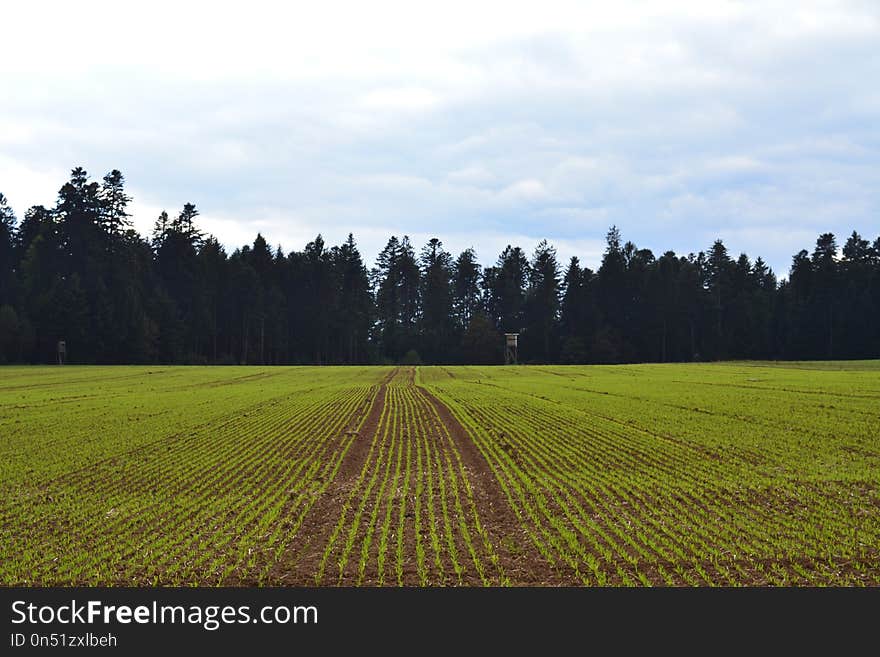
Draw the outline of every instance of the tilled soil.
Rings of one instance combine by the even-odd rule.
[[[340,511],[346,501],[355,482],[369,455],[372,441],[376,433],[385,404],[387,385],[399,372],[396,368],[382,381],[365,418],[357,429],[357,420],[351,423],[355,428],[348,429],[357,434],[339,469],[336,476],[306,516],[300,529],[281,560],[271,567],[268,583],[276,585],[295,585],[302,586],[315,584],[315,576],[327,542],[338,519]]]
[[[503,571],[511,585],[556,585],[568,583],[538,551],[512,510],[498,481],[485,458],[481,453],[466,430],[447,407],[429,391],[419,386],[417,390],[433,407],[452,437],[464,462],[464,467],[472,486],[482,522],[498,555]]]
[[[570,583],[539,553],[513,512],[493,472],[464,427],[438,398],[415,382],[413,368],[396,369],[382,381],[334,480],[330,483],[303,520],[301,527],[278,561],[268,571],[268,585],[501,585],[556,585]],[[384,521],[391,528],[384,545],[379,545]],[[398,417],[383,413],[389,403]]]

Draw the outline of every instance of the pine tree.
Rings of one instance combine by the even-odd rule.
[[[158,252],[164,242],[171,227],[171,223],[167,212],[163,210],[155,221],[151,237],[151,244],[153,249]]]
[[[576,256],[572,256],[566,269],[562,284],[563,292],[560,307],[560,316],[559,329],[561,341],[561,348],[560,357],[562,362],[569,363],[585,363],[587,359],[586,333],[584,320],[586,300],[585,280],[584,273],[579,260]]]
[[[9,207],[6,197],[0,192],[0,306],[8,305],[10,311],[14,311],[11,305],[16,302],[15,267],[14,263],[16,219],[13,210]]]
[[[470,248],[463,251],[458,257],[453,265],[453,314],[457,330],[461,333],[467,329],[474,314],[479,311],[481,303],[480,281],[481,269],[474,250]]]
[[[368,275],[353,235],[349,233],[346,242],[334,252],[334,266],[338,274],[340,299],[339,304],[341,315],[341,329],[340,334],[342,346],[341,361],[348,363],[363,363],[367,361],[369,353],[368,338],[373,315],[373,306],[370,291]]]
[[[489,305],[495,309],[496,315],[496,328],[502,332],[520,332],[524,325],[525,297],[525,288],[529,274],[529,262],[521,248],[508,245],[501,254],[492,273],[492,284],[490,290],[491,299]]]
[[[132,198],[126,194],[124,189],[125,179],[120,170],[114,169],[103,177],[103,184],[99,193],[100,206],[100,223],[105,232],[114,240],[119,239],[127,230],[131,228],[130,215],[127,211],[128,204],[131,202]]]
[[[527,357],[544,362],[556,360],[556,328],[559,310],[560,292],[559,268],[556,256],[556,250],[543,239],[535,249],[529,269],[524,318],[526,327],[523,341],[524,351]]]
[[[420,351],[422,357],[429,363],[449,362],[452,345],[453,328],[452,263],[451,255],[443,249],[442,242],[436,238],[432,238],[422,250],[420,257],[422,283],[421,288],[421,300],[420,331],[422,347]]]

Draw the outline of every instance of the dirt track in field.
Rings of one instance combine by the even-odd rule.
[[[416,586],[426,583],[450,585],[510,584],[515,585],[563,584],[567,583],[539,553],[513,512],[491,469],[466,430],[444,404],[430,392],[415,383],[414,368],[396,368],[382,380],[365,417],[353,417],[349,426],[358,432],[336,475],[306,515],[299,530],[279,561],[271,567],[266,584],[273,585],[315,586],[317,573],[321,573],[320,585],[399,585]],[[443,551],[431,557],[429,531],[425,525],[421,526],[419,539],[428,549],[428,557],[419,570],[413,514],[416,483],[430,466],[427,455],[421,471],[414,471],[404,478],[409,480],[409,496],[401,494],[399,481],[396,490],[386,490],[384,495],[374,488],[367,494],[361,489],[363,474],[370,472],[384,443],[378,433],[387,432],[392,420],[384,415],[389,399],[389,386],[392,382],[414,398],[424,416],[426,431],[421,444],[438,450],[442,441],[451,439],[453,457],[456,451],[461,459],[460,475],[466,477],[478,518],[486,536],[480,539],[472,525],[470,538],[484,571],[481,576],[474,567],[456,516],[443,534],[442,510],[436,498],[421,497],[423,519],[429,511],[434,513]],[[363,524],[354,528],[344,524],[341,533],[338,525],[346,504],[348,519],[362,502],[368,510],[377,507],[380,519],[387,513],[396,517],[402,503],[406,509],[404,525],[395,529],[402,534],[403,564],[387,565],[383,572],[376,568],[377,540],[370,546],[359,570],[360,547],[368,530]],[[337,571],[336,560],[343,550],[342,545],[347,531],[354,531],[356,537],[353,555],[342,569]],[[407,428],[398,430],[397,439],[404,441],[398,449],[415,452],[419,439]],[[436,457],[434,477],[443,476],[436,466],[442,462]],[[456,577],[453,572],[455,562],[462,572]],[[489,554],[497,555],[497,563],[490,563]],[[386,559],[394,561],[392,545]],[[463,507],[468,506],[462,489]],[[470,515],[465,522],[474,522]]]
[[[385,402],[387,385],[400,371],[396,368],[382,379],[365,419],[354,417],[349,424],[349,430],[356,433],[355,440],[345,456],[335,478],[315,503],[304,519],[303,524],[282,559],[271,568],[269,578],[269,585],[287,585],[306,586],[315,584],[314,576],[322,557],[325,546],[338,518],[340,511],[369,455],[371,444],[378,428]]]
[[[568,583],[556,573],[548,562],[537,550],[513,512],[497,480],[485,458],[479,451],[468,432],[455,417],[447,406],[422,386],[417,386],[417,392],[432,405],[452,437],[463,460],[483,523],[498,554],[502,569],[512,585],[558,585]]]

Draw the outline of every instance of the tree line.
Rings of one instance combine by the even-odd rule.
[[[273,250],[262,235],[229,254],[217,239],[198,230],[196,206],[188,202],[175,216],[162,211],[148,240],[132,229],[124,177],[117,169],[95,182],[79,167],[60,189],[55,207],[32,206],[19,222],[0,193],[0,363],[55,363],[58,340],[66,340],[69,363],[299,364],[414,363],[497,363],[503,360],[503,332],[520,332],[520,362],[553,363],[602,363],[739,359],[822,359],[880,357],[880,236],[871,242],[853,231],[840,250],[833,233],[820,234],[813,250],[794,254],[788,279],[781,282],[761,258],[732,257],[719,239],[707,251],[683,256],[668,251],[659,256],[622,238],[616,226],[608,231],[602,263],[595,272],[574,257],[562,267],[551,244],[541,241],[530,255],[518,246],[507,246],[492,266],[482,267],[473,248],[454,256],[434,237],[417,252],[407,236],[391,236],[372,269],[367,269],[352,234],[342,245],[328,246],[319,235],[301,251]]]

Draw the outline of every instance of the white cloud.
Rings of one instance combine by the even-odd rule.
[[[550,196],[546,187],[541,181],[534,179],[527,179],[518,181],[506,187],[499,192],[498,198],[503,201],[526,201],[530,202],[539,201],[546,199]]]
[[[482,165],[470,165],[447,174],[447,179],[454,183],[461,183],[466,185],[481,186],[488,186],[493,184],[497,181],[497,177],[492,172]]]
[[[19,219],[23,217],[25,210],[32,205],[43,205],[47,207],[52,207],[57,199],[57,193],[68,176],[69,171],[62,168],[41,169],[35,169],[16,159],[0,155],[0,191],[7,199],[10,206],[17,211]]]
[[[880,78],[880,4],[868,1],[776,0],[758,3],[695,0],[598,2],[452,1],[433,6],[402,1],[365,3],[157,2],[121,6],[104,0],[85,4],[35,1],[4,6],[0,64],[5,93],[0,108],[0,187],[20,216],[33,203],[51,204],[73,165],[83,164],[98,178],[113,167],[123,169],[135,198],[137,225],[148,231],[161,206],[174,213],[188,200],[202,208],[202,224],[230,247],[251,242],[259,229],[271,243],[297,249],[321,230],[331,243],[354,231],[369,261],[391,233],[439,237],[450,244],[476,246],[485,262],[509,242],[529,248],[543,236],[565,249],[595,253],[610,222],[643,247],[697,251],[724,235],[779,266],[823,231],[870,233],[880,215],[880,156],[875,127],[880,119],[880,97],[872,81]]]
[[[723,157],[711,159],[705,163],[708,169],[724,172],[750,172],[759,171],[765,169],[767,165],[752,157],[744,155],[729,155]]]
[[[609,218],[609,211],[607,207],[555,207],[543,210],[539,212],[539,216],[554,218],[560,218],[572,225],[593,231],[603,231],[607,226]]]
[[[414,111],[431,109],[439,104],[440,100],[437,95],[427,89],[416,87],[399,87],[378,89],[371,91],[361,98],[360,103],[363,107],[371,110],[392,111]]]

